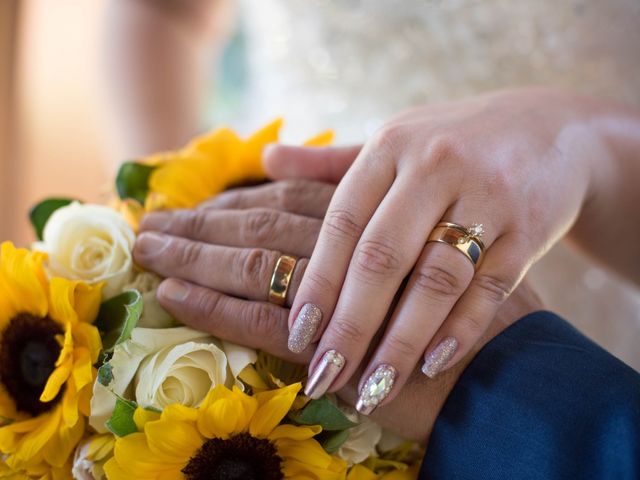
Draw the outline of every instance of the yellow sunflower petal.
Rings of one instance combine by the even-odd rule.
[[[95,364],[97,361],[102,347],[102,343],[99,331],[95,326],[87,323],[80,323],[73,326],[73,336],[77,344],[83,347],[86,347],[90,353],[91,364]]]
[[[157,458],[150,449],[148,444],[146,435],[143,433],[133,433],[117,440],[114,451],[114,455],[118,463],[129,476],[123,478],[129,479],[134,478],[157,478],[158,473],[166,471],[173,471],[179,473],[180,469],[174,465],[165,463],[162,458]]]
[[[362,465],[354,465],[350,470],[347,476],[347,480],[378,480],[379,476],[376,473]]]
[[[248,426],[258,407],[258,403],[256,399],[245,394],[236,387],[230,390],[223,385],[217,385],[207,396],[200,407],[198,418],[198,429],[207,438],[219,437],[226,438],[230,435],[247,430]]]
[[[35,418],[39,421],[37,427],[33,429],[29,428],[29,434],[24,436],[18,445],[14,455],[17,461],[28,461],[40,453],[45,446],[57,432],[60,422],[62,414],[61,409],[58,407],[48,413]],[[26,425],[12,424],[5,428],[18,432]],[[28,422],[19,422],[25,424]]]
[[[247,141],[242,161],[237,164],[239,168],[235,171],[236,175],[235,183],[244,179],[250,180],[253,179],[262,179],[265,175],[262,163],[262,153],[266,145],[277,142],[279,138],[279,132],[284,122],[280,117],[264,127],[252,135]]]
[[[286,415],[290,409],[301,386],[300,382],[280,389],[257,394],[256,397],[260,405],[250,424],[249,431],[253,436],[260,437],[267,437]]]
[[[151,421],[155,421],[159,419],[161,414],[157,412],[140,407],[138,407],[134,413],[133,419],[138,431],[143,431],[146,423]]]
[[[269,434],[268,438],[271,440],[277,440],[285,438],[295,440],[305,440],[313,437],[317,435],[322,431],[322,427],[318,426],[305,426],[283,425],[279,425]]]
[[[332,144],[335,136],[333,130],[329,130],[320,133],[304,142],[304,146],[313,147],[317,147],[326,146]]]
[[[63,467],[73,453],[76,446],[84,434],[85,425],[84,421],[80,421],[71,427],[67,426],[63,423],[59,425],[55,440],[46,444],[43,449],[43,453],[46,460],[49,464],[58,467]]]
[[[49,377],[40,398],[40,401],[45,403],[53,400],[58,394],[64,383],[68,380],[73,368],[73,362],[72,358],[64,358],[63,362],[59,366],[58,364]],[[68,357],[68,353],[72,353],[72,345],[66,351],[64,346],[59,358]]]
[[[49,308],[47,283],[45,273],[42,266],[47,254],[36,252],[31,252],[25,249],[16,249],[11,242],[4,242],[0,247],[0,282],[5,283],[3,290],[13,308],[12,313],[28,313],[38,317],[46,317]],[[10,287],[5,284],[10,282]]]
[[[167,420],[182,421],[186,422],[195,423],[198,417],[198,410],[193,408],[178,404],[172,404],[165,408],[162,413],[162,419]]]
[[[97,316],[101,304],[103,283],[92,285],[80,282],[75,282],[75,287],[73,293],[73,305],[76,312],[79,322],[88,323],[93,323]]]
[[[75,348],[74,353],[74,358],[72,374],[77,390],[80,390],[88,385],[92,385],[95,377],[93,363],[91,355],[88,349],[80,347],[81,348]]]
[[[176,465],[184,467],[195,453],[203,444],[203,440],[198,431],[195,427],[184,422],[160,420],[149,422],[145,425],[145,432],[149,448],[153,455],[163,458],[166,463],[175,463]]]

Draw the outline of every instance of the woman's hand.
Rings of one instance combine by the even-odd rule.
[[[287,347],[289,309],[266,303],[270,277],[280,252],[300,254],[289,288],[288,302],[294,297],[321,226],[321,221],[335,187],[317,182],[289,181],[227,192],[204,204],[198,210],[155,213],[145,217],[134,253],[138,263],[167,277],[158,291],[159,302],[176,318],[186,324],[227,340],[261,349],[294,362],[308,363],[315,349],[315,343],[299,354],[292,353]],[[490,339],[523,315],[540,308],[539,300],[532,291],[521,286],[499,312],[486,334],[469,355],[455,367],[433,381],[428,381],[415,369],[400,395],[392,402],[375,412],[374,417],[378,423],[407,438],[425,442],[436,418],[450,391],[472,356]],[[358,398],[357,379],[355,375],[338,393],[343,400],[354,406]]]
[[[604,150],[586,120],[584,101],[557,91],[532,89],[481,96],[470,100],[415,109],[388,123],[361,149],[333,196],[315,249],[291,309],[289,347],[293,352],[304,351],[311,342],[320,341],[310,367],[310,377],[329,374],[333,380],[307,392],[314,396],[339,389],[355,374],[404,280],[408,281],[382,338],[360,380],[359,410],[365,414],[394,397],[424,355],[423,373],[432,378],[467,355],[530,266],[572,227],[591,189],[595,160]],[[307,168],[313,170],[312,177],[336,180],[336,172],[354,159],[357,149],[307,150],[275,146],[269,154],[267,169],[273,171],[281,154],[289,154],[291,175],[298,176]],[[484,260],[474,272],[474,263],[451,244],[426,242],[440,221],[466,226],[483,224]],[[342,370],[321,373],[327,351],[344,359]]]

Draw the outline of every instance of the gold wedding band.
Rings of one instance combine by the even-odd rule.
[[[440,222],[434,229],[429,236],[427,243],[432,242],[438,242],[447,244],[455,248],[465,255],[472,263],[476,271],[479,267],[485,254],[485,247],[481,239],[484,232],[483,224],[474,224],[468,228],[454,223],[446,222]]]
[[[285,303],[287,293],[293,271],[297,262],[297,258],[287,255],[281,255],[278,259],[271,279],[268,298],[269,302],[282,307]]]

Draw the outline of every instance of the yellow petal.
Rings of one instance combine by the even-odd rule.
[[[55,278],[51,279],[50,286],[50,317],[62,325],[69,323],[78,323],[78,314],[75,310],[74,305],[74,292],[77,282],[71,281],[61,278]]]
[[[138,431],[144,431],[144,427],[147,422],[154,421],[158,420],[160,417],[160,413],[140,407],[138,407],[134,413],[133,419]]]
[[[153,455],[164,460],[167,463],[175,463],[179,466],[185,467],[189,460],[203,444],[203,440],[198,431],[195,427],[183,422],[175,421],[167,421],[161,420],[149,422],[145,425],[145,432],[149,448]]]
[[[73,326],[72,333],[75,343],[80,346],[87,348],[90,353],[90,359],[92,364],[96,364],[102,347],[102,343],[99,331],[95,326],[87,323],[80,323]]]
[[[92,359],[90,353],[87,348],[82,347],[78,348],[76,347],[74,351],[74,361],[72,373],[77,390],[80,390],[88,385],[92,385],[94,380],[94,369]]]
[[[314,437],[322,431],[322,427],[318,426],[300,426],[288,425],[280,425],[275,428],[268,437],[271,440],[277,440],[285,438],[295,440],[305,440]]]
[[[335,136],[333,130],[328,130],[321,133],[311,138],[304,142],[304,145],[310,147],[316,147],[327,146],[332,144]]]
[[[43,317],[47,315],[49,306],[47,281],[42,264],[46,258],[46,254],[38,252],[30,252],[25,249],[17,249],[9,242],[4,242],[0,247],[0,283],[4,283],[2,290],[10,301],[13,312],[29,313],[37,317]]]
[[[360,465],[354,465],[350,470],[347,476],[347,480],[376,480],[379,478],[378,475],[364,466]]]
[[[73,368],[73,363],[72,359],[66,359],[62,364],[56,367],[49,377],[42,393],[40,397],[40,401],[45,403],[53,400],[58,394],[63,384],[68,380]]]
[[[103,282],[92,286],[82,282],[75,282],[75,287],[73,293],[73,305],[76,312],[79,322],[88,323],[93,323],[97,316],[101,302]]]
[[[76,446],[84,434],[84,430],[85,424],[83,420],[78,422],[73,427],[67,427],[64,423],[60,424],[56,433],[56,438],[46,444],[43,450],[44,456],[47,462],[51,465],[58,467],[63,467],[72,454]]]
[[[258,410],[252,420],[249,429],[251,435],[258,437],[264,437],[268,436],[287,414],[291,407],[301,386],[297,383],[277,390],[259,393],[256,397],[260,405]]]
[[[114,451],[114,457],[121,469],[129,474],[128,479],[135,478],[155,478],[158,473],[162,471],[171,470],[179,472],[175,465],[168,464],[162,461],[162,459],[155,457],[149,447],[144,433],[133,433],[117,440]]]
[[[40,453],[45,446],[57,432],[62,415],[60,407],[56,407],[53,411],[35,418],[41,419],[36,428],[28,430],[29,434],[25,435],[14,454],[18,461],[28,461]],[[16,424],[11,424],[8,428],[13,428],[17,432],[21,426]],[[25,424],[28,422],[20,422]]]

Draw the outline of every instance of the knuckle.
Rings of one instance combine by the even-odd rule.
[[[176,257],[180,265],[192,265],[196,264],[200,261],[202,254],[202,246],[200,243],[188,241],[182,241],[178,242],[172,242],[176,247]]]
[[[485,331],[486,327],[485,322],[477,315],[470,313],[461,317],[460,322],[463,327],[465,334],[473,336],[479,336]]]
[[[490,174],[487,188],[488,196],[496,198],[502,198],[508,201],[512,201],[522,198],[522,184],[518,185],[519,180],[519,175],[510,169],[504,168],[493,168]]]
[[[282,210],[288,212],[296,210],[299,206],[305,195],[305,186],[303,182],[294,180],[287,180],[279,183],[279,187],[276,201]]]
[[[202,238],[205,232],[206,225],[207,225],[205,212],[201,211],[194,210],[184,212],[184,226],[186,231],[186,235],[190,238]]]
[[[395,123],[390,123],[383,126],[376,131],[371,141],[376,150],[386,151],[385,152],[398,150],[402,144],[407,134],[406,129],[403,124]]]
[[[246,221],[244,235],[247,240],[258,245],[264,244],[273,240],[275,232],[276,215],[274,211],[263,209],[254,209],[249,211]]]
[[[219,301],[221,297],[217,295],[209,294],[203,294],[194,302],[200,317],[205,321],[212,321],[219,317],[220,312],[219,311],[220,303]]]
[[[463,291],[464,287],[463,283],[458,276],[445,268],[431,264],[424,264],[419,266],[415,274],[414,287],[417,291],[426,295],[432,298],[447,298],[458,297]]]
[[[454,160],[460,158],[459,148],[456,141],[447,134],[438,134],[432,138],[428,145],[427,152],[427,165],[432,172],[448,164]]]
[[[355,257],[355,263],[360,272],[368,275],[383,276],[387,276],[396,273],[400,270],[402,262],[396,247],[387,242],[375,240],[368,240],[363,242],[357,249]]]
[[[487,274],[478,274],[474,279],[475,285],[482,291],[483,295],[493,303],[500,304],[506,300],[506,299],[512,292],[514,283],[505,280],[493,275]]]
[[[344,342],[351,343],[361,342],[364,337],[364,332],[361,326],[354,320],[346,318],[338,318],[331,321],[331,329],[334,336]]]
[[[328,212],[325,221],[325,227],[326,231],[331,237],[336,238],[358,239],[362,232],[362,228],[357,221],[355,216],[351,211],[344,209],[337,209]]]
[[[403,357],[418,357],[422,354],[422,350],[417,346],[415,342],[408,338],[395,334],[390,334],[385,340],[385,346],[394,352],[401,355]]]
[[[252,249],[241,254],[244,258],[241,259],[240,280],[241,284],[252,290],[257,290],[261,279],[266,279],[270,275],[269,268],[269,260],[265,251],[260,249]]]
[[[271,337],[276,330],[280,320],[280,317],[276,311],[271,305],[257,303],[248,308],[249,318],[247,322],[247,334],[250,336],[260,338],[267,337]]]
[[[332,292],[335,290],[332,282],[323,274],[316,271],[307,269],[304,273],[303,277],[303,281],[309,285],[310,291],[316,292],[321,295]]]

